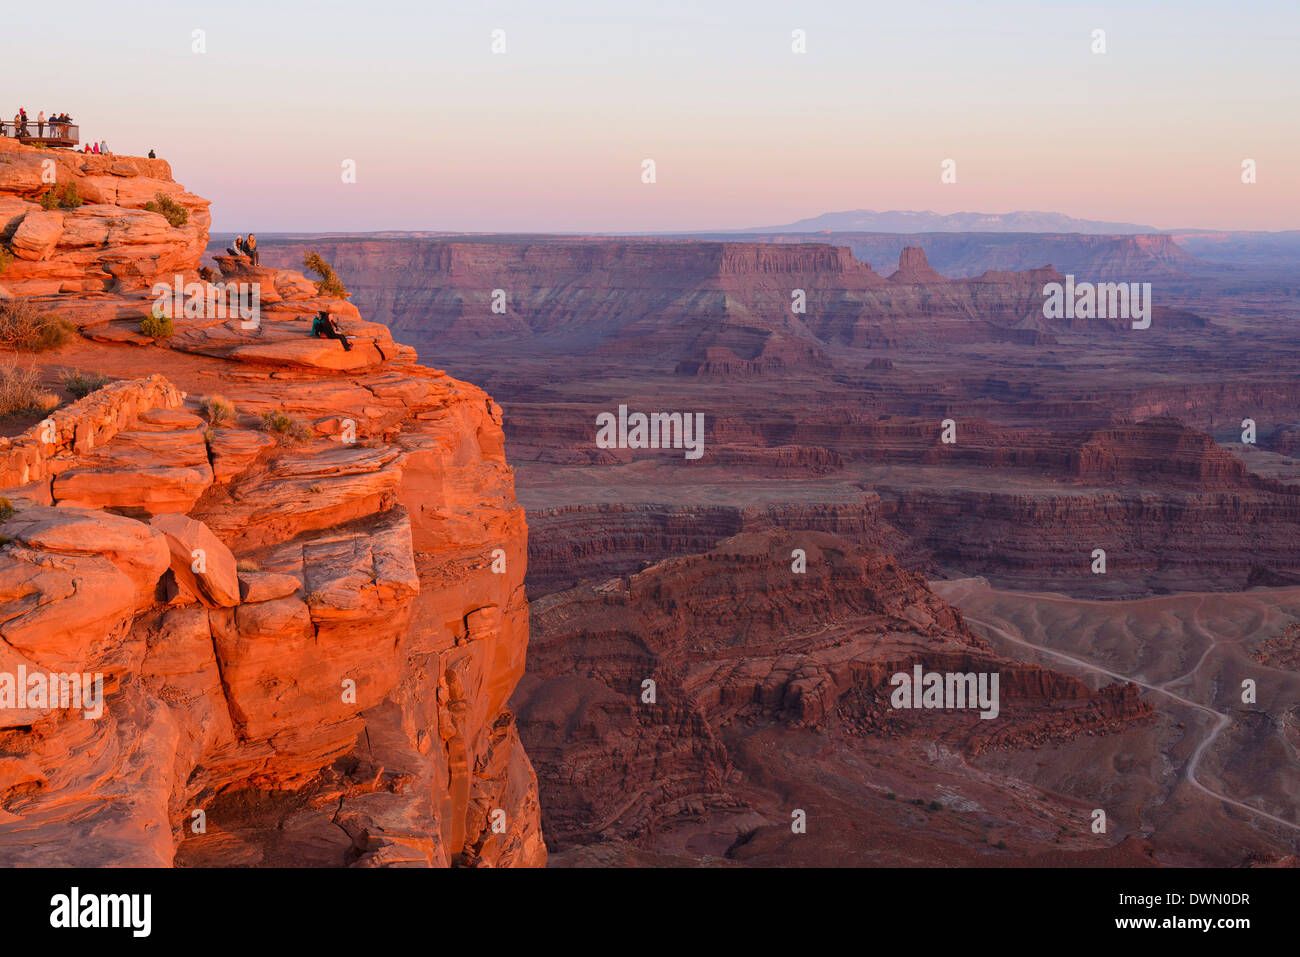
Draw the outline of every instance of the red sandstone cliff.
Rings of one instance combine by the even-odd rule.
[[[64,400],[43,422],[0,436],[0,493],[14,509],[0,523],[0,670],[103,673],[104,713],[94,721],[63,707],[0,711],[0,863],[11,865],[541,865],[544,861],[535,776],[505,703],[523,672],[527,640],[526,527],[504,456],[500,409],[481,389],[415,363],[412,351],[298,273],[223,259],[224,279],[260,284],[263,309],[256,329],[238,319],[176,314],[174,335],[157,343],[139,332],[156,280],[195,282],[208,227],[207,203],[174,182],[165,161],[47,152],[0,140],[0,240],[15,259],[0,277],[0,297],[24,296],[76,325],[81,335],[50,353],[0,359],[30,365],[55,393],[61,368],[95,369],[114,380],[79,401]],[[37,201],[47,158],[86,202],[75,209],[45,211]],[[307,335],[319,308],[339,317],[355,348]],[[181,227],[144,208],[162,192],[189,212]],[[218,394],[233,408],[224,418],[203,408],[202,399]]]

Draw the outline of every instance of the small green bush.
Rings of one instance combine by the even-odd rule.
[[[41,352],[63,345],[75,330],[71,324],[48,313],[41,313],[34,304],[25,300],[12,299],[0,301],[0,346],[17,351],[32,352]]]
[[[274,410],[261,413],[261,428],[265,431],[275,434],[282,442],[300,442],[306,440],[311,434],[309,429],[300,422],[281,410]]]
[[[79,194],[75,181],[67,180],[60,186],[54,186],[40,197],[40,203],[45,210],[52,210],[56,208],[67,209],[74,209],[83,205],[84,201]]]
[[[14,508],[11,502],[8,498],[0,497],[0,523],[3,523],[12,517],[14,513]]]
[[[218,427],[234,418],[236,411],[234,404],[228,399],[219,395],[211,395],[203,398],[200,403],[201,409],[212,426]]]
[[[99,389],[111,381],[110,377],[97,372],[85,373],[78,369],[64,372],[60,375],[64,386],[72,395],[79,399]]]
[[[171,226],[178,228],[187,224],[189,217],[188,211],[180,204],[162,192],[158,192],[154,200],[146,203],[144,208],[148,211],[162,214]]]
[[[174,334],[173,320],[169,316],[149,315],[142,320],[140,330],[143,335],[148,336],[156,340],[166,339]]]
[[[305,268],[321,277],[316,283],[317,290],[320,295],[343,299],[349,298],[350,294],[346,289],[342,281],[337,275],[330,264],[321,257],[318,252],[312,251],[304,256],[303,263]]]

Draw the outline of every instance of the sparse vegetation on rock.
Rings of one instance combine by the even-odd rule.
[[[79,369],[65,371],[60,375],[65,388],[74,396],[79,399],[102,387],[112,380],[108,376],[94,372],[87,373]]]
[[[0,347],[22,352],[40,352],[55,348],[65,343],[74,331],[74,326],[53,315],[41,312],[34,303],[23,300],[0,300]]]
[[[22,367],[11,364],[0,365],[0,416],[5,416],[40,411],[47,411],[59,405],[59,397],[43,388],[38,374],[35,369]]]
[[[147,202],[144,207],[147,211],[162,214],[171,226],[178,228],[187,224],[189,219],[189,213],[183,206],[164,193],[159,192],[155,195],[155,200]]]
[[[56,185],[40,196],[40,202],[44,210],[63,209],[74,209],[83,205],[84,201],[80,195],[74,180],[67,180],[61,185]]]
[[[157,340],[168,338],[174,334],[173,320],[169,317],[164,315],[149,315],[142,320],[140,330],[142,334]]]
[[[203,398],[200,402],[200,408],[212,426],[217,427],[233,420],[236,413],[235,405],[228,399],[219,395],[211,395]]]
[[[306,269],[319,275],[321,279],[316,282],[317,290],[320,295],[343,299],[348,298],[350,294],[329,263],[324,260],[317,251],[313,251],[304,255],[303,264]]]
[[[296,419],[281,410],[272,410],[261,413],[261,428],[265,431],[272,433],[282,442],[303,442],[310,436],[310,429]]]

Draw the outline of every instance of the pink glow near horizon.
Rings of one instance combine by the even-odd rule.
[[[18,70],[23,83],[10,94],[29,108],[69,108],[91,138],[106,138],[118,152],[158,151],[188,188],[213,200],[214,229],[229,231],[431,229],[498,231],[650,231],[762,226],[853,208],[999,212],[1034,209],[1169,228],[1300,229],[1300,89],[1290,68],[1298,15],[1279,6],[1268,30],[1192,6],[1175,10],[1141,2],[1126,14],[1032,9],[1013,2],[967,6],[940,2],[930,11],[869,11],[834,2],[803,11],[772,3],[670,4],[651,13],[616,14],[595,3],[565,2],[543,14],[520,4],[496,4],[488,13],[435,11],[404,2],[339,26],[351,4],[322,0],[311,18],[270,11],[246,0],[230,0],[230,16],[257,11],[258,30],[234,34],[196,3],[175,2],[144,28],[86,11],[105,35],[91,45],[73,37],[59,77]],[[1104,22],[1108,52],[1089,52],[1089,31]],[[807,28],[807,54],[792,53],[791,25]],[[1257,162],[1258,182],[1244,186],[1239,166],[1246,157]],[[491,53],[491,30],[505,28],[509,51]],[[940,162],[956,160],[957,183],[940,183]],[[207,52],[194,55],[189,35],[203,25]],[[657,183],[641,183],[641,161],[655,159]],[[356,160],[357,182],[341,182],[343,160]]]

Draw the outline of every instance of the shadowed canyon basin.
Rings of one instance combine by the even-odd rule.
[[[551,237],[380,234],[264,240],[264,260],[291,268],[314,250],[333,263],[358,305],[429,362],[485,387],[503,407],[507,455],[529,523],[530,660],[510,703],[539,778],[542,819],[552,865],[1258,865],[1296,862],[1300,794],[1300,624],[1300,363],[1294,270],[1204,262],[1166,235]],[[894,674],[999,674],[1001,711],[894,708]],[[1149,325],[1130,315],[1045,317],[1044,286],[1069,283],[1150,283]],[[641,412],[704,416],[702,448],[630,448],[598,440],[602,414],[615,418]]]
[[[264,237],[257,266],[209,236],[208,202],[180,185],[163,159],[56,154],[58,182],[75,186],[81,205],[46,203],[45,152],[0,140],[0,298],[7,331],[41,316],[48,349],[2,353],[5,395],[20,395],[0,433],[0,863],[227,866],[976,865],[1293,865],[1300,833],[1300,551],[1300,361],[1293,281],[1273,266],[1204,263],[1167,236],[1055,237],[993,244],[938,239],[946,272],[930,264],[925,238],[386,236]],[[1048,318],[1044,288],[1124,282],[1125,313],[1074,307]],[[12,675],[88,677],[89,701],[15,692]],[[259,291],[257,316],[217,306],[216,283]],[[349,295],[302,272],[311,251],[333,264]],[[348,343],[311,334],[320,311],[336,319]],[[656,414],[656,446],[638,441],[638,416]],[[182,292],[162,310],[156,284]]]

